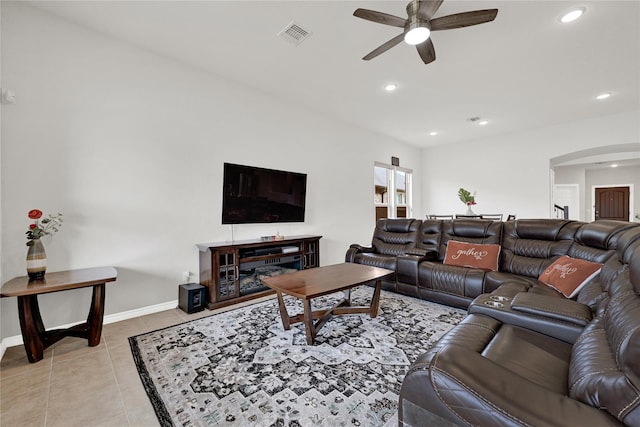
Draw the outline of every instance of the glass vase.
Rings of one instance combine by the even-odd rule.
[[[472,211],[471,206],[472,205],[467,205],[467,212],[466,210],[465,215],[474,215],[476,214]]]
[[[33,244],[28,246],[28,250],[26,259],[27,265],[27,273],[29,278],[33,280],[40,280],[44,278],[46,270],[47,260],[44,246],[40,239],[35,239],[31,241]]]

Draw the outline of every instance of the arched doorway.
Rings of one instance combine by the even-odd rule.
[[[640,200],[640,143],[630,143],[604,146],[569,153],[550,159],[550,211],[552,217],[558,217],[563,214],[556,206],[569,206],[569,218],[584,221],[591,221],[601,217],[602,209],[597,202],[597,197],[601,197],[599,201],[610,200],[604,198],[599,194],[607,191],[603,188],[626,188],[628,192],[627,200],[616,200],[626,212],[626,220],[640,220],[634,217],[639,214],[637,205]]]

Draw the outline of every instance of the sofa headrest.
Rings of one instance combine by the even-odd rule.
[[[418,239],[418,248],[429,250],[438,250],[441,239],[443,224],[443,220],[423,220],[422,222],[420,231]]]
[[[566,240],[572,240],[577,230],[583,223],[570,220],[550,219],[522,219],[514,221],[505,222],[505,232],[512,227],[512,232],[519,238],[524,239],[545,240],[549,241]]]
[[[411,231],[415,231],[418,227],[411,227],[421,220],[411,219],[378,219],[378,225],[382,230],[394,233],[406,233]]]
[[[630,258],[633,252],[638,249],[638,245],[640,245],[640,227],[635,227],[621,234],[617,242],[617,251],[619,259],[626,263],[630,263]]]
[[[631,252],[629,264],[629,274],[631,283],[636,293],[640,296],[640,240],[636,240],[637,245],[634,245],[634,250]]]
[[[443,224],[443,230],[444,232],[453,236],[461,236],[473,238],[483,238],[491,236],[496,236],[500,237],[502,229],[502,222],[489,220],[467,219],[455,219],[457,220],[447,222]]]
[[[440,220],[432,220],[428,219],[422,221],[421,228],[421,234],[428,234],[426,235],[437,233],[441,233],[444,221]]]
[[[599,220],[594,222],[585,224],[580,227],[576,233],[575,240],[580,244],[596,248],[608,250],[615,249],[621,233],[629,229],[635,228],[639,224],[624,221],[606,220]]]

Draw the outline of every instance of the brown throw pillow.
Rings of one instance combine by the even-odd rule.
[[[498,259],[500,251],[500,245],[494,244],[479,244],[462,242],[450,240],[447,244],[445,256],[443,263],[449,265],[453,265],[477,268],[489,271],[497,271],[498,267]]]
[[[581,288],[600,272],[602,264],[592,262],[580,259],[572,258],[566,255],[559,258],[553,263],[539,276],[538,280],[555,289],[566,297],[571,298],[578,294]]]

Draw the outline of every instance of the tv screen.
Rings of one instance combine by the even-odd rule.
[[[222,224],[229,224],[289,222],[304,222],[307,174],[246,166],[228,163],[224,163]]]

